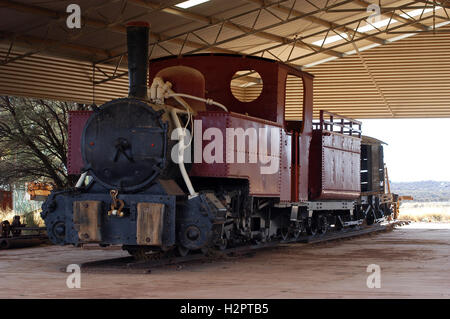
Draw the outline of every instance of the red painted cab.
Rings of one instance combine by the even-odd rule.
[[[361,122],[339,116],[340,115],[322,111],[320,113],[320,122],[316,124],[316,128],[313,131],[313,135],[310,152],[310,166],[309,177],[310,199],[315,200],[344,199],[355,199],[359,197],[360,193],[360,173],[361,133]]]
[[[249,128],[262,129],[262,128],[278,130],[277,144],[278,154],[268,154],[277,157],[278,169],[274,174],[261,174],[261,163],[249,163],[248,158],[251,151],[247,142],[244,149],[236,149],[234,154],[226,154],[225,144],[222,152],[229,157],[236,157],[238,153],[245,153],[247,157],[244,163],[231,163],[227,161],[220,163],[194,163],[189,176],[196,177],[211,177],[248,179],[250,195],[260,197],[274,197],[283,202],[307,201],[308,197],[308,169],[309,147],[312,131],[312,75],[276,61],[261,58],[240,56],[207,54],[181,57],[164,58],[150,62],[150,84],[155,77],[167,75],[175,91],[179,93],[197,92],[200,96],[218,101],[227,107],[230,113],[218,111],[216,107],[207,105],[206,111],[200,110],[195,118],[202,121],[202,136],[209,127],[218,127],[225,137],[227,128],[241,128],[245,131]],[[302,79],[303,109],[303,122],[294,129],[286,130],[285,114],[286,82],[289,74]],[[263,83],[260,95],[252,101],[243,101],[236,98],[229,86],[237,71],[252,70],[259,74]],[[190,68],[195,81],[185,81]],[[184,72],[169,72],[178,68]],[[197,78],[199,73],[203,76],[204,81]],[[202,146],[206,146],[205,140]]]

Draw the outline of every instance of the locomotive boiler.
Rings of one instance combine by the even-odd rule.
[[[127,26],[129,78],[129,96],[108,102],[92,111],[74,111],[70,113],[68,168],[70,174],[82,174],[75,188],[53,191],[44,204],[42,214],[51,240],[56,244],[74,244],[97,243],[101,245],[120,245],[132,254],[141,257],[150,251],[175,251],[182,255],[192,250],[221,249],[258,242],[297,239],[304,235],[313,235],[379,221],[390,212],[390,207],[378,201],[379,189],[372,190],[364,179],[365,194],[361,194],[362,176],[368,177],[368,152],[361,145],[361,122],[320,111],[320,121],[313,122],[313,76],[283,63],[257,57],[210,54],[164,58],[148,61],[148,25],[134,22]],[[230,82],[236,72],[249,69],[259,72],[264,84],[260,95],[254,101],[240,101],[231,93]],[[287,120],[285,116],[286,81],[289,75],[302,79],[302,121]],[[378,155],[378,161],[369,161],[374,166],[381,162]]]

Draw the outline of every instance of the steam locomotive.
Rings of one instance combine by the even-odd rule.
[[[148,61],[148,25],[135,21],[127,26],[129,78],[129,96],[108,102],[92,111],[74,111],[70,113],[68,168],[70,174],[82,174],[75,188],[53,191],[43,205],[42,215],[51,241],[56,244],[72,244],[97,243],[101,245],[121,245],[133,255],[141,256],[150,251],[176,251],[182,256],[193,250],[218,249],[274,240],[294,240],[306,235],[312,236],[359,225],[379,222],[392,213],[390,205],[382,200],[384,176],[382,143],[375,139],[361,136],[361,122],[322,111],[318,122],[313,121],[313,76],[283,63],[257,57],[209,54],[164,58]],[[259,96],[252,101],[240,101],[231,92],[230,83],[235,73],[242,70],[253,70],[260,74],[264,85]],[[287,120],[285,116],[286,79],[289,75],[302,79],[302,121]],[[147,85],[148,70],[151,86]]]

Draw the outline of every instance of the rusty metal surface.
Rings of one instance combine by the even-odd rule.
[[[69,111],[68,136],[68,156],[67,154],[68,161],[67,166],[69,174],[80,174],[83,166],[81,151],[81,138],[84,127],[85,124],[93,112],[91,111]]]
[[[162,70],[169,67],[178,66],[186,66],[197,70],[201,72],[205,79],[205,97],[213,99],[227,106],[230,111],[238,113],[245,114],[274,122],[283,125],[284,121],[285,88],[287,75],[290,74],[305,78],[312,78],[313,76],[309,74],[272,60],[250,57],[239,56],[205,55],[193,55],[195,56],[174,57],[159,59],[150,61],[149,82],[151,83],[154,77]],[[233,76],[237,71],[254,70],[259,73],[263,82],[263,88],[260,96],[251,102],[242,102],[235,98],[231,92],[230,85]],[[216,106],[207,106],[207,110],[217,110]]]
[[[100,216],[102,201],[74,201],[73,204],[73,222],[75,230],[77,230],[80,241],[85,242],[101,242],[101,216]]]
[[[308,191],[309,149],[312,131],[313,93],[313,76],[307,73],[276,62],[257,58],[234,56],[199,55],[182,57],[158,59],[150,62],[150,83],[156,75],[163,75],[165,71],[176,66],[184,66],[194,69],[202,74],[205,80],[205,88],[196,88],[202,81],[195,81],[182,90],[201,90],[207,98],[211,98],[227,106],[230,111],[261,119],[256,121],[261,124],[263,119],[270,125],[285,125],[284,116],[286,88],[286,81],[288,74],[297,76],[302,78],[304,95],[303,122],[299,127],[297,132],[299,136],[293,139],[288,151],[284,146],[280,145],[280,158],[285,160],[288,153],[297,154],[291,158],[296,162],[289,169],[287,164],[285,170],[280,163],[280,172],[276,181],[272,176],[261,176],[258,171],[259,166],[254,164],[232,164],[228,165],[219,163],[209,164],[194,164],[190,176],[229,177],[250,179],[250,193],[256,196],[260,195],[275,196],[283,194],[282,200],[303,201],[308,200]],[[261,95],[255,100],[251,102],[241,102],[234,97],[230,88],[230,83],[233,76],[237,71],[250,69],[257,71],[261,77],[263,84]],[[257,124],[238,122],[239,115],[233,114],[233,122],[226,123],[220,120],[220,114],[213,113],[198,114],[197,119],[203,119],[203,130],[207,127],[217,127],[224,133],[226,127],[236,127],[236,125],[245,129]],[[207,110],[216,110],[215,106],[207,106]],[[243,115],[240,115],[242,119],[250,119]],[[224,148],[222,153],[227,154]],[[203,147],[208,143],[203,143]]]
[[[137,220],[136,241],[138,245],[143,245],[162,246],[162,236],[164,221],[164,204],[158,203],[146,203],[142,202],[137,204]]]
[[[198,177],[210,177],[231,178],[246,179],[249,181],[250,195],[257,196],[264,196],[279,197],[281,190],[281,158],[285,157],[286,147],[280,142],[282,138],[282,129],[277,124],[239,114],[218,112],[202,112],[194,119],[202,121],[202,135],[208,127],[215,127],[220,130],[225,140],[223,144],[223,163],[216,162],[208,163],[202,160],[202,163],[193,163],[190,175]],[[278,166],[275,174],[261,174],[262,167],[267,166],[259,161],[260,153],[260,149],[258,146],[256,154],[258,161],[255,163],[250,163],[249,152],[249,142],[246,138],[245,148],[240,148],[236,141],[233,153],[227,153],[227,140],[231,140],[227,137],[226,128],[241,128],[245,131],[249,128],[253,128],[258,132],[260,128],[264,128],[268,130],[275,129],[278,133],[277,144],[275,147],[279,153],[277,154],[270,154],[271,146],[270,136],[268,136],[267,143],[267,147],[269,155],[272,159],[278,161]],[[245,163],[236,163],[238,154],[244,153],[245,159]],[[202,144],[202,151],[211,141],[205,140],[201,142]],[[290,173],[285,173],[285,175],[290,175]]]
[[[218,128],[222,133],[224,138],[227,125],[227,119],[228,115],[226,113],[218,112],[209,112],[205,113],[199,113],[193,120],[201,120],[202,125],[201,132],[194,129],[194,138],[193,143],[201,146],[201,154],[194,154],[192,167],[189,174],[192,176],[211,177],[222,177],[227,175],[227,169],[225,163],[207,163],[203,162],[203,153],[206,145],[212,141],[202,139],[204,132],[210,127]],[[226,145],[223,143],[222,153],[224,158],[226,154]]]
[[[310,160],[311,160],[310,182],[311,200],[340,199],[354,199],[358,197],[360,193],[360,138],[345,135],[329,131],[315,130],[313,135]]]
[[[30,200],[42,201],[46,199],[50,194],[54,187],[55,186],[51,183],[35,181],[28,183],[27,182],[26,188],[27,186],[27,192],[30,196]]]
[[[271,131],[271,134],[277,131],[278,137],[274,147],[278,152],[278,154],[271,154],[272,144],[271,137],[267,139],[267,149],[271,161],[277,161],[278,163],[275,174],[262,174],[262,168],[267,166],[270,164],[262,164],[259,159],[261,155],[260,148],[257,149],[257,163],[250,163],[248,155],[250,151],[248,147],[248,143],[245,144],[245,150],[236,146],[234,154],[227,153],[227,156],[233,156],[235,161],[239,153],[244,153],[246,158],[245,163],[227,163],[227,177],[236,177],[238,178],[247,177],[249,181],[250,195],[259,196],[274,196],[279,197],[281,192],[280,181],[281,170],[280,169],[281,159],[286,148],[281,144],[281,133],[282,129],[273,125],[263,123],[252,120],[246,120],[245,118],[228,115],[228,127],[235,128],[255,128],[257,133],[261,127]]]
[[[171,179],[159,179],[159,182],[160,184],[168,195],[182,196],[186,195],[185,194],[178,184],[173,180]]]

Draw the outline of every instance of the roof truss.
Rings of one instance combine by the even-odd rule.
[[[318,65],[346,59],[353,56],[365,70],[369,85],[377,88],[376,93],[386,108],[382,116],[404,116],[404,112],[396,108],[373,65],[363,51],[383,46],[414,35],[435,35],[448,33],[450,0],[335,0],[211,0],[205,10],[196,8],[182,9],[175,6],[180,0],[163,1],[151,0],[83,0],[83,27],[79,30],[68,30],[65,26],[66,12],[59,6],[38,2],[31,4],[24,0],[0,0],[0,10],[7,10],[5,16],[17,14],[30,18],[31,22],[23,23],[26,27],[8,29],[0,24],[0,49],[5,53],[0,60],[0,68],[26,61],[39,54],[74,59],[91,65],[87,75],[93,91],[110,83],[126,83],[119,79],[127,76],[126,33],[125,23],[134,20],[158,21],[159,16],[174,22],[165,27],[156,22],[150,33],[150,48],[151,58],[173,55],[182,55],[208,52],[253,55],[275,59],[312,72],[322,72]],[[374,23],[368,19],[372,13],[366,9],[373,3],[380,3],[380,18],[384,23]],[[116,8],[113,15],[106,13]],[[68,4],[72,1],[58,1]]]

